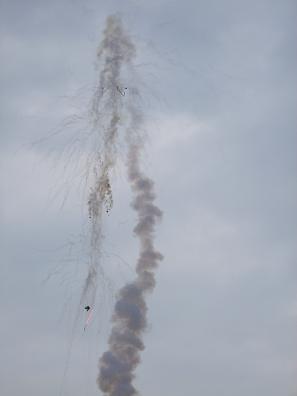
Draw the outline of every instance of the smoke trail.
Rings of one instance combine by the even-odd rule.
[[[100,360],[99,365],[100,370],[97,382],[100,388],[108,396],[132,396],[138,394],[133,385],[134,372],[140,361],[140,353],[144,348],[142,336],[147,324],[146,314],[147,308],[145,299],[146,293],[152,290],[155,284],[154,270],[163,256],[154,249],[154,232],[156,223],[162,216],[161,210],[154,205],[155,197],[153,181],[142,173],[140,167],[140,159],[143,141],[140,131],[142,126],[142,112],[131,101],[127,107],[130,118],[130,124],[127,130],[128,153],[127,160],[128,179],[134,194],[134,198],[131,205],[137,214],[137,223],[134,229],[134,233],[139,238],[140,249],[136,267],[136,278],[125,286],[119,291],[112,319],[112,328],[109,340],[109,350],[104,353]],[[134,48],[125,34],[125,43],[129,49]],[[132,57],[126,56],[123,60],[129,65]],[[112,17],[113,23],[120,24],[119,19]],[[134,87],[134,94],[138,95],[137,89]],[[119,24],[118,29],[122,31]],[[130,51],[129,55],[135,52]]]
[[[161,216],[161,212],[153,203],[155,198],[153,182],[142,174],[139,168],[139,146],[132,143],[129,150],[128,163],[129,180],[135,195],[132,206],[138,215],[138,221],[134,231],[140,242],[140,252],[136,269],[137,276],[134,281],[126,285],[121,289],[116,303],[112,320],[113,324],[109,342],[109,350],[105,352],[100,360],[100,371],[98,383],[104,393],[111,396],[130,396],[138,394],[132,384],[134,376],[134,371],[140,360],[140,352],[145,348],[141,337],[147,325],[146,318],[147,307],[145,300],[145,294],[154,288],[155,280],[153,271],[163,256],[153,248],[153,235],[156,222]]]

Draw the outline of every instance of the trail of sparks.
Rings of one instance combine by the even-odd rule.
[[[92,309],[88,312],[84,328],[84,332],[86,329],[89,325],[92,319],[93,315],[93,311]]]

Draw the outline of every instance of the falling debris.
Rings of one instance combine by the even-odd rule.
[[[117,89],[119,93],[123,96],[125,96],[126,92],[125,91],[129,88],[125,87],[124,89],[120,89],[119,85],[118,87],[117,85]]]
[[[87,312],[87,316],[84,328],[84,332],[88,326],[89,325],[92,318],[92,313],[93,313],[90,307],[91,306],[86,306],[85,309]]]

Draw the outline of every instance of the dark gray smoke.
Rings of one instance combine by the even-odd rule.
[[[154,271],[163,256],[154,248],[154,236],[155,226],[162,216],[160,209],[154,204],[155,199],[154,182],[143,174],[140,167],[140,160],[143,143],[141,132],[143,120],[141,111],[133,102],[133,97],[125,102],[125,111],[130,120],[129,125],[126,130],[126,139],[128,146],[127,164],[128,178],[134,197],[131,205],[137,214],[137,223],[134,229],[134,234],[138,237],[140,249],[136,267],[136,276],[134,280],[126,285],[119,291],[112,318],[112,328],[108,343],[110,348],[104,353],[99,362],[99,368],[98,385],[105,395],[114,396],[131,396],[137,394],[133,381],[135,370],[140,361],[140,352],[145,348],[142,337],[147,325],[147,307],[145,299],[147,292],[152,291],[155,285]],[[107,106],[112,106],[106,110],[113,114],[112,118],[113,122],[108,131],[108,135],[104,141],[104,153],[103,180],[108,172],[109,166],[113,166],[115,159],[114,143],[118,130],[119,115],[118,108],[119,101],[123,102],[123,91],[119,92],[120,80],[120,72],[123,65],[129,66],[131,71],[133,70],[131,62],[135,54],[135,49],[127,34],[123,30],[121,20],[116,15],[108,18],[103,41],[99,55],[106,53],[106,61],[101,76],[99,89],[102,96],[106,85],[112,92],[116,89],[117,100],[106,102]],[[103,199],[97,188],[96,198],[92,199],[92,204],[96,207],[100,206]],[[133,87],[134,98],[139,95],[137,89]],[[94,115],[100,119],[100,115],[94,109]],[[98,186],[102,186],[104,182],[99,180]],[[97,98],[100,99],[99,91]]]

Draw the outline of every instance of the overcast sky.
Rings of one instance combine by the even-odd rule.
[[[83,319],[72,338],[73,320],[86,271],[88,226],[84,185],[83,150],[71,150],[73,139],[84,133],[76,121],[66,126],[67,117],[84,113],[97,77],[95,67],[96,53],[106,18],[110,13],[119,12],[138,49],[135,65],[141,88],[148,139],[142,166],[156,182],[158,204],[164,212],[164,219],[158,230],[156,244],[165,257],[157,275],[157,286],[149,301],[149,329],[145,337],[146,347],[135,383],[143,396],[180,396],[184,395],[223,396],[297,396],[297,310],[296,227],[297,223],[296,42],[297,4],[295,0],[182,0],[62,0],[42,1],[0,0],[1,96],[1,231],[0,300],[1,314],[0,343],[0,393],[4,396],[58,396],[62,385],[62,396],[94,396],[101,393],[96,387],[97,361],[106,347],[114,292],[130,277],[137,253],[137,241],[131,236],[135,217],[129,207],[130,194],[121,158],[113,179],[115,207],[106,220],[103,261],[111,283],[110,293],[100,290],[96,317],[88,333],[82,333]]]

